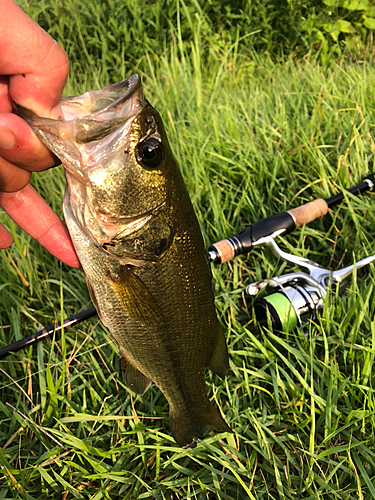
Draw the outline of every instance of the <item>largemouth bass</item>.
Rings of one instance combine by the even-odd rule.
[[[42,118],[27,110],[18,107],[19,114],[25,118],[39,137],[59,158],[64,166],[67,182],[63,206],[66,223],[85,273],[91,298],[103,323],[109,330],[119,346],[126,383],[136,393],[143,395],[153,380],[168,400],[171,432],[180,446],[191,446],[210,430],[231,431],[216,407],[211,404],[206,393],[204,371],[207,367],[223,378],[229,365],[226,343],[215,312],[210,270],[199,226],[183,180],[170,148],[160,116],[145,99],[138,74],[125,81],[75,97],[63,98],[61,102],[63,116],[57,120]]]

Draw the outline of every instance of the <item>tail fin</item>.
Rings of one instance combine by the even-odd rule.
[[[187,448],[191,448],[195,447],[197,438],[203,437],[209,432],[215,430],[217,431],[233,433],[233,432],[221,416],[219,411],[209,403],[204,408],[204,414],[185,414],[181,416],[170,409],[169,417],[171,432],[176,442],[181,446]]]

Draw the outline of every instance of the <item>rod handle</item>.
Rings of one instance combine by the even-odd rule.
[[[227,262],[231,260],[236,256],[235,249],[227,238],[214,243],[209,250],[209,258],[212,262],[223,263]]]
[[[304,225],[309,223],[315,220],[320,217],[322,217],[327,214],[328,210],[328,203],[323,199],[321,198],[316,200],[309,202],[301,206],[295,208],[288,211],[288,213],[292,215],[295,221],[295,229],[298,229]]]

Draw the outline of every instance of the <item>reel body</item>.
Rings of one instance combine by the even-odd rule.
[[[310,260],[286,253],[279,248],[274,239],[275,234],[259,240],[258,245],[269,247],[275,256],[305,268],[308,272],[298,272],[287,274],[253,283],[246,287],[246,293],[254,298],[254,311],[258,324],[262,327],[267,327],[270,320],[272,329],[277,331],[292,332],[295,328],[307,325],[309,321],[314,320],[324,307],[328,286],[339,286],[339,292],[342,287],[344,281],[354,270],[362,267],[375,260],[375,254],[341,270],[333,272]],[[259,293],[267,287],[274,288],[273,292],[267,295]]]

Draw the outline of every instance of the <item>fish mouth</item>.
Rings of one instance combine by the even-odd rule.
[[[136,73],[126,80],[108,86],[99,90],[87,92],[79,96],[67,97],[63,97],[61,101],[61,107],[64,119],[65,126],[69,128],[73,136],[73,140],[79,144],[85,144],[99,140],[108,135],[125,122],[137,114],[146,102],[143,95],[140,77]]]
[[[132,96],[135,92],[141,88],[141,81],[139,75],[135,74],[125,80],[108,86],[98,90],[90,91],[78,96],[74,96],[62,97],[61,102],[61,106],[65,120],[68,121],[80,117],[90,115],[92,118],[99,114],[111,114],[108,118],[112,118],[114,113],[118,116],[119,111],[122,116],[126,114],[126,110],[118,108]]]
[[[27,121],[41,141],[59,158],[63,165],[75,178],[83,183],[87,183],[85,172],[86,168],[90,168],[90,164],[101,159],[104,150],[113,150],[119,147],[126,128],[147,103],[144,97],[140,77],[136,73],[126,80],[94,91],[90,91],[78,96],[68,97],[63,97],[61,103],[62,115],[58,119],[44,118],[25,108],[16,105],[17,114]]]
[[[31,127],[36,128],[36,134],[48,127],[51,134],[56,127],[61,139],[66,139],[71,136],[77,143],[88,143],[99,139],[103,136],[107,135],[117,127],[138,113],[140,107],[144,106],[146,102],[143,94],[141,80],[138,74],[134,74],[126,80],[113,84],[98,90],[90,91],[78,96],[63,96],[60,102],[62,115],[56,119],[40,117],[32,111],[14,103],[17,114],[29,123]],[[136,98],[132,99],[136,93]]]

